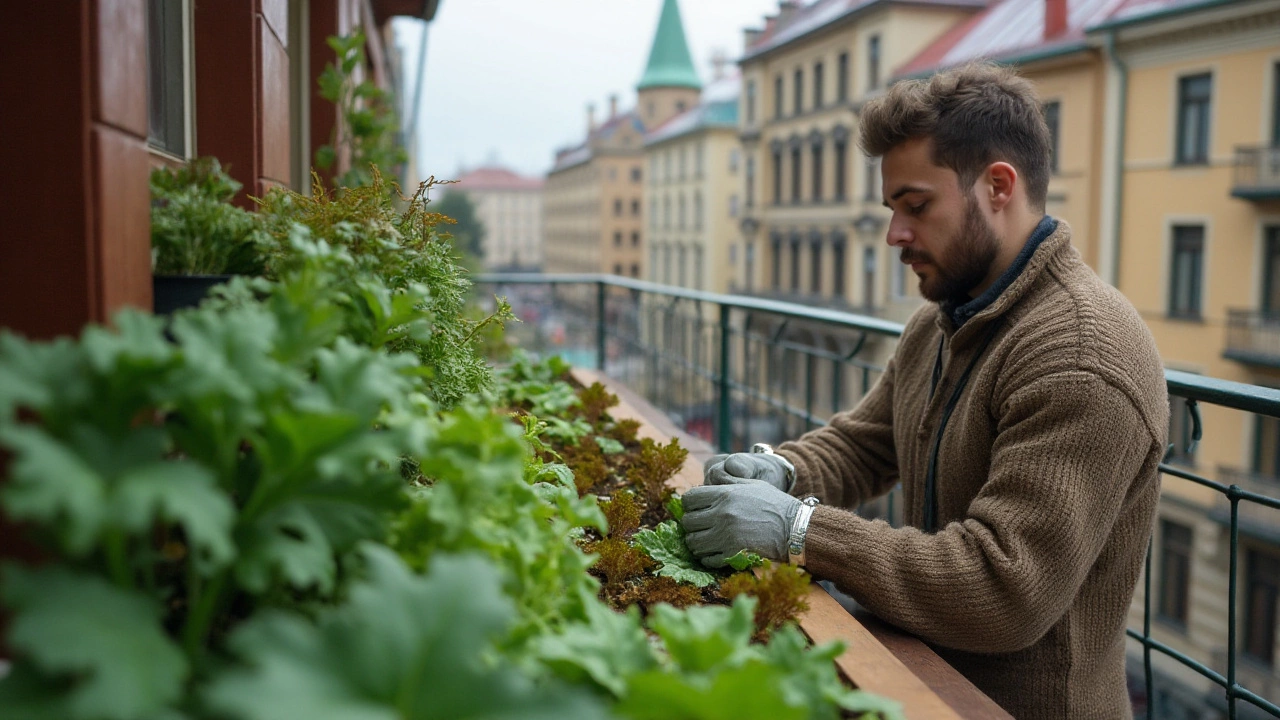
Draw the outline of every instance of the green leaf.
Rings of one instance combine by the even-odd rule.
[[[625,450],[624,446],[619,441],[603,436],[596,436],[594,439],[599,446],[602,452],[606,455],[612,455],[620,453]]]
[[[837,708],[860,713],[874,712],[886,720],[905,720],[899,703],[862,691],[851,690],[842,682],[835,669],[834,660],[846,649],[842,642],[833,642],[813,647],[794,625],[784,625],[773,632],[767,645],[762,648],[764,660],[775,667],[786,668],[788,672],[781,680],[781,690],[789,704],[816,709],[811,717],[837,719],[839,715]],[[823,708],[825,712],[818,714],[817,708]]]
[[[72,555],[79,557],[90,551],[100,532],[105,519],[105,500],[107,493],[106,480],[69,447],[51,437],[43,429],[33,426],[23,425],[0,429],[0,445],[12,450],[17,458],[13,461],[11,482],[0,490],[7,514],[16,519],[34,521],[56,528],[65,550]]]
[[[217,711],[246,720],[365,720],[442,720],[469,718],[517,719],[605,718],[603,708],[584,692],[552,683],[537,684],[519,669],[490,654],[491,642],[502,634],[513,618],[514,609],[502,592],[500,572],[481,559],[437,556],[427,577],[415,576],[387,549],[371,545],[365,550],[368,578],[353,585],[346,605],[321,611],[314,624],[296,615],[269,612],[254,619],[233,635],[230,646],[250,667],[229,670],[214,680],[205,697]]]
[[[750,552],[745,549],[726,559],[727,564],[735,570],[740,572],[763,566],[765,562],[761,556],[753,552]]]
[[[635,720],[666,720],[672,718],[683,720],[806,720],[809,711],[803,706],[789,705],[775,689],[782,671],[757,661],[751,661],[740,667],[720,673],[709,683],[660,671],[651,671],[632,678],[630,692],[617,709],[622,715]]]
[[[130,719],[154,714],[180,699],[188,669],[184,655],[167,637],[159,622],[160,608],[144,596],[109,585],[102,580],[55,567],[33,570],[11,565],[3,567],[3,597],[16,614],[7,641],[42,674],[71,681],[65,694],[70,718]]]
[[[641,547],[659,566],[656,575],[671,577],[679,582],[686,582],[703,588],[717,581],[714,575],[704,570],[698,561],[685,545],[683,529],[674,521],[665,521],[652,530],[646,529],[636,532],[633,536],[633,541]]]
[[[660,604],[651,609],[649,625],[664,641],[673,661],[684,672],[701,673],[720,668],[737,666],[757,655],[750,643],[754,628],[755,599],[740,595],[730,607],[718,606],[701,606],[679,611],[668,605]]]
[[[327,144],[317,148],[315,155],[315,165],[323,170],[327,170],[334,166],[336,159],[336,151],[332,145]]]
[[[569,624],[557,634],[541,636],[534,644],[533,654],[562,677],[577,684],[589,679],[618,697],[627,695],[627,679],[631,676],[657,667],[657,658],[641,624],[637,606],[632,606],[624,613],[615,612],[591,596],[584,603],[587,622]]]
[[[672,516],[675,521],[680,522],[685,514],[682,498],[679,494],[673,494],[666,502],[665,507]]]
[[[188,543],[193,547],[198,568],[209,569],[225,566],[236,552],[230,534],[235,518],[235,510],[227,496],[218,489],[213,474],[205,468],[188,462],[160,462],[147,465],[127,473],[120,478],[111,503],[112,516],[119,525],[136,534],[148,535],[157,518],[183,526]]]

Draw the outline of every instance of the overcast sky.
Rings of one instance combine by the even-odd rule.
[[[420,172],[452,178],[461,162],[470,168],[494,159],[524,174],[543,175],[551,165],[555,148],[581,141],[586,128],[586,105],[595,102],[598,120],[607,114],[609,94],[618,93],[623,110],[635,104],[635,86],[643,73],[663,0],[443,0],[427,35],[427,63],[418,122]],[[742,51],[742,28],[761,26],[763,15],[776,10],[778,0],[680,0],[682,16],[693,59],[705,83],[711,76],[711,58],[717,49],[735,59]],[[397,19],[395,27],[409,73],[405,95],[411,95],[421,37],[420,22]]]

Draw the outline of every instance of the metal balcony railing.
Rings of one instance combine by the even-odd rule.
[[[1280,146],[1236,147],[1234,178],[1231,194],[1235,197],[1250,200],[1271,200],[1280,199]]]
[[[474,278],[477,285],[509,297],[517,313],[537,321],[509,327],[507,331],[532,350],[559,352],[576,364],[592,364],[648,398],[685,429],[717,445],[722,452],[744,450],[752,441],[777,442],[823,424],[834,412],[853,406],[880,374],[903,329],[899,323],[850,313],[753,297],[707,293],[606,275],[486,274]],[[1216,481],[1178,465],[1161,464],[1165,478],[1179,478],[1217,493],[1218,505],[1213,510],[1229,533],[1226,647],[1199,660],[1152,637],[1152,551],[1149,545],[1141,597],[1143,627],[1126,630],[1141,653],[1146,699],[1154,697],[1153,655],[1176,662],[1220,689],[1217,699],[1233,720],[1241,703],[1280,719],[1276,682],[1259,682],[1256,669],[1240,661],[1239,539],[1256,520],[1255,513],[1280,510],[1280,486],[1228,469]],[[1203,403],[1251,414],[1280,417],[1280,391],[1170,370],[1165,375],[1170,396],[1184,398],[1196,443],[1202,435],[1199,405]],[[897,525],[902,518],[895,491],[888,496],[887,519]],[[1155,704],[1147,701],[1146,718],[1155,720]]]
[[[1240,309],[1229,309],[1227,320],[1227,336],[1224,357],[1245,363],[1270,367],[1280,367],[1280,313],[1256,310]]]

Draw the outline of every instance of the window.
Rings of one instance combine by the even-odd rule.
[[[639,217],[641,213],[641,204],[639,199],[633,199],[631,202],[631,215],[634,217]]]
[[[781,238],[774,238],[772,242],[772,288],[776,290],[780,289],[781,283]]]
[[[1280,224],[1266,227],[1264,243],[1262,312],[1270,319],[1280,318]]]
[[[754,191],[755,169],[754,157],[747,157],[745,165],[745,200],[744,198],[745,207],[750,208],[754,207]]]
[[[658,202],[652,202],[650,208],[650,227],[656,229],[658,226]]]
[[[648,276],[649,280],[656,283],[659,279],[657,274],[658,264],[658,251],[656,245],[650,244],[650,262]]]
[[[1248,550],[1246,557],[1246,577],[1244,653],[1246,657],[1269,667],[1273,665],[1276,636],[1277,601],[1280,596],[1280,557],[1257,550]]]
[[[687,287],[687,278],[686,280],[687,267],[686,250],[684,245],[677,245],[677,259],[678,285],[681,287]]]
[[[1190,466],[1194,466],[1195,461],[1193,443],[1193,437],[1194,427],[1188,406],[1185,398],[1171,395],[1169,399],[1170,407],[1170,413],[1168,441],[1170,445],[1166,458],[1168,463]]]
[[[812,178],[812,198],[814,202],[821,202],[823,198],[823,146],[819,144],[812,147],[812,166],[811,170]]]
[[[792,150],[791,154],[792,158],[791,165],[791,199],[792,203],[799,203],[801,200],[801,193],[802,179],[801,172],[802,154],[800,146],[795,146]]]
[[[867,157],[864,169],[864,200],[874,202],[880,183],[878,163],[877,158]]]
[[[695,191],[693,199],[693,224],[695,230],[701,230],[703,226],[703,200],[700,192]]]
[[[1252,458],[1252,471],[1257,475],[1280,481],[1280,419],[1262,415],[1254,415],[1254,438]]]
[[[814,67],[814,105],[815,109],[819,109],[823,107],[824,99],[824,68],[822,62],[817,62]]]
[[[876,307],[875,299],[877,263],[876,251],[874,247],[866,246],[863,253],[863,300],[862,304],[864,308],[869,309]]]
[[[631,181],[637,183],[641,182],[642,178],[642,169],[638,166],[636,166],[631,169],[630,173],[630,177]]]
[[[678,154],[679,168],[678,179],[683,180],[687,178],[687,155],[685,147],[681,147]]]
[[[792,239],[790,246],[790,290],[794,293],[800,292],[800,264],[801,246],[798,239]]]
[[[775,117],[780,119],[783,115],[783,97],[784,93],[783,80],[783,76],[780,74],[775,77],[775,93],[774,97],[775,103]]]
[[[773,200],[774,204],[781,204],[782,200],[782,154],[780,149],[773,152],[773,173],[774,177],[773,188]]]
[[[793,114],[798,115],[802,113],[803,109],[804,70],[799,68],[794,72],[794,85],[793,90],[794,94],[793,107]]]
[[[1170,317],[1196,319],[1201,318],[1202,302],[1202,281],[1204,238],[1204,227],[1200,225],[1173,226],[1173,247],[1169,299],[1169,313]]]
[[[847,51],[838,55],[837,78],[837,85],[836,90],[838,102],[843,103],[847,101],[848,97],[848,81],[849,57]]]
[[[694,272],[693,279],[694,289],[702,290],[704,286],[703,279],[703,249],[700,245],[694,247]]]
[[[746,292],[750,292],[753,287],[755,248],[755,242],[747,241],[744,251],[744,283]]]
[[[687,209],[685,196],[682,193],[678,198],[678,223],[677,227],[682,230],[686,228],[687,215],[686,210]]]
[[[745,107],[744,114],[748,125],[755,125],[756,89],[756,85],[754,80],[750,80],[746,84],[744,96],[744,101]]]
[[[631,267],[631,277],[638,279],[640,274],[639,267],[638,263],[632,263],[630,267]]]
[[[1049,131],[1051,156],[1050,157],[1050,168],[1051,174],[1057,175],[1060,170],[1059,160],[1060,154],[1060,102],[1054,101],[1043,104],[1044,117]]]
[[[186,0],[149,0],[147,5],[148,39],[148,104],[149,116],[148,139],[151,146],[180,157],[186,157],[188,144],[188,85]]]
[[[1209,136],[1210,108],[1212,89],[1212,78],[1209,73],[1179,78],[1176,162],[1180,164],[1206,164],[1209,158]]]
[[[672,259],[671,246],[668,244],[663,246],[663,267],[662,282],[665,284],[671,284],[672,272],[671,263]]]
[[[822,246],[820,241],[814,241],[810,247],[811,251],[810,260],[810,292],[815,295],[820,295],[822,291],[822,284],[821,280],[822,270]]]
[[[868,90],[876,90],[880,84],[881,40],[879,35],[873,35],[868,40]]]
[[[614,215],[620,218],[623,214],[623,201],[620,199],[615,199],[614,204]]]
[[[739,213],[739,196],[735,194],[730,196],[729,201],[729,217],[738,217]]]
[[[619,231],[615,231],[613,238],[613,243],[615,247],[621,247],[623,240],[623,233]]]
[[[846,196],[846,166],[847,144],[845,140],[836,140],[834,143],[833,153],[834,175],[834,196],[837,201],[844,200]]]
[[[682,100],[677,100],[675,104],[677,114],[678,113],[683,113],[686,108],[686,103]]]
[[[623,266],[620,264],[615,264],[613,272],[614,275],[622,275],[623,271]]]
[[[663,202],[663,225],[665,229],[670,229],[672,225],[671,201],[670,196],[665,196]]]
[[[832,295],[835,297],[843,297],[845,292],[845,258],[846,246],[844,238],[838,238],[833,242],[832,249],[832,260],[833,272]]]
[[[632,247],[638,247],[640,243],[640,231],[632,231],[630,238]]]
[[[1188,616],[1188,599],[1191,565],[1192,537],[1192,529],[1187,526],[1163,519],[1160,523],[1161,534],[1160,571],[1157,617],[1181,627],[1186,627]]]

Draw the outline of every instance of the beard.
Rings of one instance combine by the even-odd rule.
[[[934,302],[962,298],[967,299],[970,292],[986,279],[1000,249],[1000,240],[982,214],[976,199],[970,195],[966,199],[965,215],[961,226],[944,245],[943,262],[938,262],[927,253],[909,248],[903,248],[900,260],[905,263],[927,262],[933,269],[932,277],[920,273],[920,292],[925,299]]]

